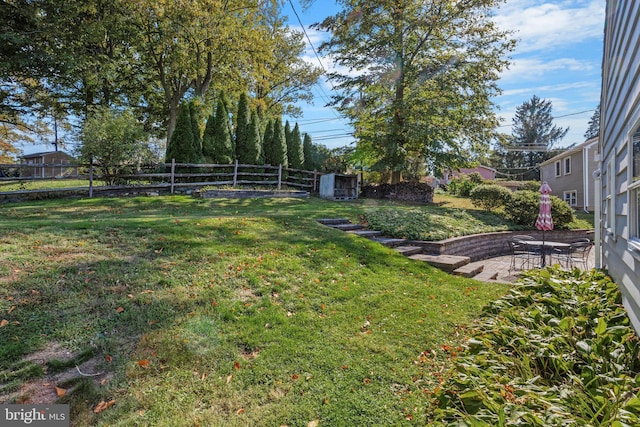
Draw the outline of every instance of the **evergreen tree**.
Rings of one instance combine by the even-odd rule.
[[[215,122],[215,115],[213,111],[212,112],[207,119],[205,128],[202,139],[202,153],[204,157],[206,162],[213,162],[214,153],[215,149],[214,144]]]
[[[201,104],[198,99],[194,98],[189,101],[189,109],[191,122],[192,126],[193,140],[193,147],[194,157],[193,162],[200,162],[202,159],[202,139],[200,126],[201,118],[200,109],[201,111]]]
[[[285,168],[288,167],[287,150],[287,146],[285,137],[285,133],[282,124],[281,119],[274,119],[273,124],[273,136],[272,140],[273,156],[274,165],[281,165]]]
[[[250,122],[248,127],[246,149],[238,153],[238,159],[240,163],[257,165],[262,163],[261,158],[261,142],[258,117],[256,113],[252,113]]]
[[[212,160],[214,163],[225,164],[229,164],[233,162],[235,156],[234,156],[231,131],[227,109],[224,102],[224,98],[221,96],[218,100],[214,119],[213,132],[213,149]]]
[[[585,139],[590,139],[599,136],[600,118],[600,105],[599,103],[588,123],[588,128],[584,135]]]
[[[249,145],[248,136],[251,118],[251,114],[246,93],[242,93],[239,98],[236,118],[235,127],[235,150],[239,163],[250,163],[250,162],[245,161],[253,156],[246,151],[251,151]]]
[[[175,129],[167,146],[165,162],[169,163],[173,158],[178,163],[191,163],[196,156],[194,149],[194,142],[193,129],[190,114],[190,109],[188,104],[183,102],[179,108]]]
[[[273,138],[274,130],[274,121],[268,120],[265,131],[263,137],[263,148],[264,164],[276,165],[274,158]]]
[[[302,169],[304,164],[304,157],[303,152],[302,141],[299,127],[297,123],[296,123],[293,129],[290,133],[290,140],[287,141],[287,155],[289,167],[295,169]]]
[[[303,143],[304,167],[305,170],[315,170],[313,160],[313,146],[311,138],[309,134],[305,133]]]
[[[524,179],[530,179],[535,180],[539,179],[539,171],[537,167],[540,163],[553,156],[552,150],[555,143],[561,140],[569,130],[554,125],[553,121],[551,100],[542,100],[535,95],[517,108],[513,121],[512,136],[506,141],[507,147],[500,147],[507,152],[504,158],[504,167],[511,169],[511,174],[518,169],[524,172],[531,171],[529,175],[524,175]]]

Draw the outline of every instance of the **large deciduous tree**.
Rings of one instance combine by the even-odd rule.
[[[393,181],[399,181],[402,172],[407,170],[412,160],[422,158],[427,164],[453,168],[466,164],[474,153],[486,150],[498,124],[491,99],[500,92],[497,83],[500,73],[508,64],[505,56],[514,45],[508,34],[496,28],[491,18],[491,9],[500,4],[502,0],[473,0],[469,1],[433,0],[429,1],[399,0],[338,0],[343,9],[337,14],[314,26],[318,29],[329,31],[332,38],[321,45],[321,51],[330,55],[336,64],[350,72],[346,73],[335,72],[330,75],[340,92],[334,99],[334,105],[353,122],[359,149],[375,155],[377,168],[393,171]]]

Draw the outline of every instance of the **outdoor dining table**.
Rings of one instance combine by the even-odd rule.
[[[568,249],[571,245],[568,243],[559,242],[544,240],[526,240],[522,241],[526,246],[536,248],[541,248],[541,266],[543,269],[546,265],[546,256],[551,250],[556,249]]]

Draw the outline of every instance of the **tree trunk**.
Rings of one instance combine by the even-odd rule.
[[[402,174],[402,172],[400,171],[392,171],[391,178],[391,184],[396,184],[401,182]]]

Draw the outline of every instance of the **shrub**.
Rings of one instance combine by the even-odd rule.
[[[510,200],[511,192],[506,188],[496,184],[481,184],[471,190],[470,195],[473,205],[487,211],[490,211],[505,205]]]
[[[517,224],[529,226],[533,227],[535,223],[539,210],[540,193],[526,190],[513,192],[508,203],[509,208],[503,214],[506,219]],[[574,212],[567,203],[555,196],[550,196],[552,206],[551,210],[554,223],[554,227],[560,229],[567,228],[567,225],[575,220]]]
[[[448,187],[448,191],[452,194],[457,195],[463,197],[469,197],[471,191],[477,186],[483,182],[482,177],[477,173],[473,173],[468,175],[462,175],[454,178],[449,182]]]
[[[525,190],[538,192],[542,184],[538,181],[522,181],[518,186],[517,190],[522,191],[527,191]]]

